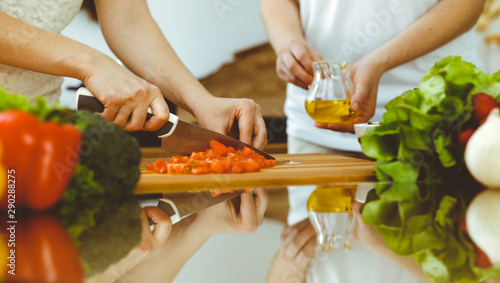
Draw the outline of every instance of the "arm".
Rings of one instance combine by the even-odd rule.
[[[153,86],[120,66],[109,57],[94,49],[63,36],[45,31],[24,23],[0,11],[0,51],[0,63],[16,67],[51,75],[72,77],[83,81],[87,86],[106,107],[103,116],[130,131],[142,129],[155,130],[162,126],[168,118],[168,107],[161,98],[161,93]],[[155,119],[145,124],[146,110],[148,106],[152,107],[158,114]],[[129,122],[128,117],[132,114],[132,118]]]
[[[306,89],[313,79],[313,71],[312,62],[323,58],[311,47],[307,44],[302,30],[299,11],[300,9],[298,0],[262,0],[261,5],[261,12],[263,21],[271,44],[278,56],[276,66],[278,76],[285,81],[292,83],[302,88]]]
[[[427,54],[451,41],[473,27],[482,12],[485,0],[441,0],[426,13],[404,31],[354,64],[351,74],[356,90],[351,100],[351,106],[354,111],[361,110],[361,116],[357,122],[366,122],[374,115],[378,86],[381,76],[387,71]],[[352,125],[340,124],[321,124],[317,123],[316,126],[342,132],[354,132]]]
[[[231,200],[227,201],[206,209],[179,222],[173,226],[172,231],[167,242],[159,253],[149,258],[138,265],[120,278],[120,282],[172,282],[183,266],[210,237],[216,234],[223,233],[253,233],[262,224],[267,204],[268,195],[266,190],[262,189],[257,189],[241,195],[241,202],[238,213]]]
[[[223,133],[228,133],[236,117],[240,131],[240,137],[244,142],[251,143],[254,135],[253,145],[260,148],[265,145],[267,136],[265,125],[260,112],[260,107],[250,100],[246,99],[224,99],[213,97],[196,79],[183,64],[177,56],[152,17],[145,0],[127,0],[122,1],[96,0],[96,4],[100,25],[107,42],[112,50],[130,70],[147,81],[159,87],[165,97],[188,111],[196,117],[201,125]]]

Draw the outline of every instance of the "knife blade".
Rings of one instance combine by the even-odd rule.
[[[180,154],[188,156],[193,152],[200,151],[204,151],[211,148],[209,144],[211,140],[215,140],[227,146],[231,146],[237,150],[241,150],[245,146],[268,159],[276,159],[267,153],[252,146],[231,137],[210,130],[197,125],[180,120],[178,116],[170,113],[168,122],[156,132],[157,136],[161,139],[161,147],[164,151],[175,154]],[[75,97],[76,110],[86,110],[100,113],[104,111],[104,106],[98,99],[94,97],[90,91],[84,87],[80,87],[77,91]],[[154,115],[147,113],[147,121]]]
[[[158,199],[158,203],[156,205],[166,213],[170,218],[173,225],[184,218],[197,212],[220,203],[234,198],[242,194],[244,190],[239,190],[232,192],[223,194],[215,196],[215,197],[211,195],[210,191],[201,191],[188,194],[190,195],[170,196],[163,194],[163,197]],[[147,206],[150,202],[142,202],[143,206]],[[148,219],[150,225],[154,225],[154,222],[150,219]]]

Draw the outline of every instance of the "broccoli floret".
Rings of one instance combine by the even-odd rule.
[[[126,192],[130,192],[135,188],[140,176],[139,166],[141,154],[137,140],[129,135],[126,131],[112,123],[104,119],[100,115],[84,111],[80,111],[75,114],[75,125],[81,130],[83,139],[80,151],[80,159],[79,164],[86,166],[93,171],[93,179],[105,189],[106,194],[115,194],[122,195]],[[69,191],[73,189],[70,184]]]

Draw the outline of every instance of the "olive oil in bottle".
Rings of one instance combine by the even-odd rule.
[[[317,100],[307,101],[306,99],[305,105],[306,111],[313,120],[317,122],[324,123],[342,123],[349,122],[349,120],[355,116],[355,112],[351,110],[350,105],[350,99],[346,99],[344,100]]]

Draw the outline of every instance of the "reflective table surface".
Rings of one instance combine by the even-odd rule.
[[[304,186],[295,186],[286,188],[253,188],[241,189],[241,194],[214,206],[214,200],[229,192],[212,188],[205,192],[167,192],[163,194],[129,195],[106,199],[94,199],[78,204],[61,203],[52,210],[41,213],[20,210],[1,212],[2,233],[0,249],[3,260],[3,282],[250,282],[265,282],[268,276],[278,278],[276,282],[301,282],[306,277],[308,282],[424,282],[425,278],[433,282],[476,282],[499,274],[499,270],[493,268],[487,256],[469,238],[464,220],[470,201],[484,189],[474,184],[437,184],[354,182],[339,182]],[[190,215],[181,215],[182,220],[172,225],[166,212],[154,207],[160,198],[168,198],[178,205],[180,214],[201,209]],[[328,233],[335,248],[319,250],[318,235]],[[346,216],[355,221],[351,231],[343,223]],[[311,231],[305,239],[299,238],[307,228]],[[288,227],[284,230],[288,210]],[[343,242],[351,236],[352,243]],[[148,217],[155,224],[149,226]]]

